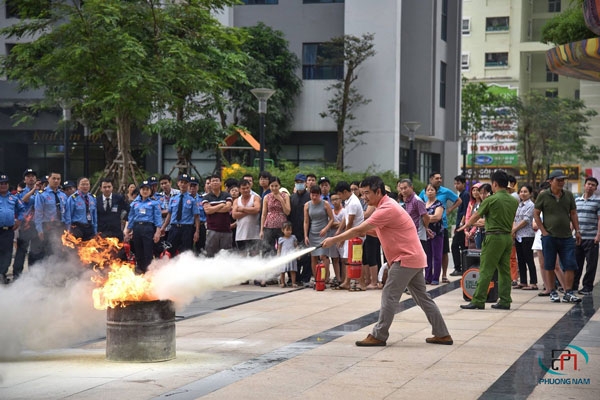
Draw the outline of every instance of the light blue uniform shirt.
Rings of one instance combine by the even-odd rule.
[[[77,191],[68,198],[65,215],[65,222],[69,228],[73,223],[88,224],[92,224],[95,235],[97,232],[97,205],[95,196],[89,193],[85,195]],[[86,207],[86,197],[87,195],[88,207]]]
[[[159,227],[162,225],[162,221],[160,209],[160,204],[158,201],[148,198],[143,201],[140,195],[131,203],[128,221],[128,228],[133,229],[135,222],[149,222],[154,224],[154,226]]]
[[[199,214],[199,212],[196,199],[195,199],[187,192],[185,193],[176,195],[172,197],[170,201],[168,210],[171,214],[170,224],[185,224],[190,225],[194,224],[194,216]],[[177,214],[179,202],[183,200],[182,215],[181,222],[177,218]]]
[[[39,232],[43,232],[43,228],[42,224],[48,222],[65,222],[65,215],[67,198],[66,194],[58,190],[56,193],[59,199],[60,205],[59,204],[61,218],[58,221],[57,214],[57,207],[54,193],[50,187],[46,187],[46,189],[35,196],[35,211],[34,218],[36,230]]]
[[[25,208],[21,200],[16,196],[7,191],[7,195],[0,195],[0,227],[10,227],[14,225],[15,216],[19,221],[22,221],[24,217]]]

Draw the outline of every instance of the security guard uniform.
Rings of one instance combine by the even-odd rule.
[[[78,190],[68,198],[65,215],[65,222],[71,233],[76,237],[86,241],[92,239],[97,233],[97,206],[95,196],[89,193],[83,193]]]
[[[24,216],[24,206],[20,199],[15,195],[11,194],[8,188],[9,178],[3,174],[0,177],[0,186],[3,186],[0,190],[0,275],[4,283],[9,283],[6,274],[11,263],[14,243],[14,230],[17,229]]]
[[[153,257],[153,247],[154,243],[153,239],[157,228],[160,228],[162,222],[159,202],[149,197],[143,200],[140,194],[130,205],[130,209],[127,227],[133,231],[133,242],[138,270],[145,273]],[[151,187],[148,181],[143,181],[140,185],[140,189],[143,187]]]
[[[172,246],[171,250],[172,254],[192,249],[193,243],[193,239],[196,228],[199,213],[196,200],[187,192],[175,196],[171,199],[169,207],[169,212],[171,216],[170,225],[171,228],[168,235],[168,240]],[[181,208],[181,213],[178,215],[179,208]]]
[[[54,243],[58,246],[65,229],[67,228],[65,224],[65,216],[67,197],[62,191],[58,190],[55,193],[48,185],[44,190],[37,194],[35,198],[35,211],[34,215],[35,227],[39,235],[42,232],[44,236],[42,257],[47,256],[53,253],[51,244]]]
[[[42,258],[42,244],[38,237],[34,222],[34,212],[35,196],[42,192],[34,185],[31,187],[26,187],[18,196],[25,208],[23,220],[19,227],[19,233],[17,241],[17,248],[13,263],[13,281],[23,272],[26,256],[28,261],[28,265],[32,266]],[[36,172],[32,169],[26,169],[23,174],[23,178],[30,174],[37,177]]]

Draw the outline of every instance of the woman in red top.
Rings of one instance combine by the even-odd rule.
[[[275,176],[271,176],[269,187],[271,192],[264,197],[262,209],[260,236],[268,253],[275,254],[275,245],[279,237],[282,236],[282,228],[291,210],[290,200],[288,195],[280,191],[281,185],[279,178]]]

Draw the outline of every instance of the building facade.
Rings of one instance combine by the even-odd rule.
[[[463,0],[461,68],[463,76],[470,81],[479,82],[514,90],[519,94],[537,91],[549,97],[558,97],[581,99],[588,107],[598,110],[599,99],[597,83],[581,81],[552,73],[546,65],[546,51],[554,45],[541,43],[542,28],[546,22],[573,4],[566,0]],[[500,158],[513,162],[498,166],[518,169],[516,141],[501,143],[506,152]],[[600,144],[600,119],[595,118],[590,125],[590,144]],[[469,153],[473,150],[469,145]]]
[[[335,81],[330,78],[340,78],[344,70],[330,71],[321,70],[315,63],[321,43],[346,34],[359,37],[365,33],[373,33],[376,54],[362,65],[358,72],[355,88],[372,102],[356,110],[355,128],[366,132],[360,138],[362,144],[348,147],[344,156],[345,166],[347,170],[361,171],[371,168],[378,171],[389,170],[404,174],[409,174],[409,130],[404,127],[406,122],[415,121],[420,122],[413,145],[415,157],[412,170],[415,177],[425,181],[432,170],[454,176],[458,171],[458,156],[460,77],[459,55],[461,43],[460,23],[462,3],[448,0],[414,1],[380,0],[374,1],[348,0],[275,0],[255,1],[247,0],[247,4],[230,8],[222,16],[222,23],[234,26],[251,26],[261,22],[285,33],[290,49],[301,59],[303,88],[298,100],[291,139],[284,147],[281,156],[304,165],[316,164],[322,160],[334,162],[336,153],[336,128],[333,119],[319,117],[319,113],[325,111],[330,94],[324,89]]]
[[[283,146],[279,156],[305,167],[335,162],[337,151],[335,122],[331,119],[318,116],[325,110],[330,94],[324,89],[343,75],[343,68],[327,68],[319,63],[319,46],[333,38],[348,34],[359,36],[373,32],[376,55],[365,62],[358,71],[359,77],[355,84],[360,93],[372,101],[355,111],[354,128],[365,132],[360,138],[361,144],[348,146],[344,157],[346,170],[363,171],[370,168],[375,171],[389,170],[402,174],[413,172],[414,177],[426,181],[430,172],[440,171],[447,177],[459,173],[459,147],[461,15],[461,2],[448,0],[407,1],[391,0],[246,0],[243,4],[226,9],[219,17],[222,23],[231,26],[251,26],[261,22],[283,32],[292,51],[302,60],[302,68],[296,73],[303,78],[302,92],[297,101],[291,138]],[[0,159],[0,169],[12,175],[26,167],[37,168],[41,171],[56,167],[43,160],[55,153],[60,153],[63,133],[59,114],[45,116],[29,126],[13,127],[11,118],[16,104],[43,95],[39,93],[18,93],[10,82],[0,81],[0,141],[7,154],[21,140],[29,146],[41,137],[47,139],[43,152],[28,147],[25,155],[11,162],[4,154]],[[168,172],[174,163],[173,145],[155,140],[158,152],[146,158],[145,168],[151,171]],[[80,145],[77,134],[81,127],[73,126],[71,176],[78,176]],[[214,165],[212,154],[195,154],[193,161],[203,173],[208,173]],[[103,167],[101,144],[93,144],[98,160],[90,169]],[[412,142],[405,122],[412,121],[420,123]],[[7,8],[0,9],[0,26],[15,21],[6,15]],[[6,54],[11,46],[0,39],[0,51]],[[413,167],[408,165],[410,147],[414,148]],[[33,152],[43,155],[37,164],[33,163]]]

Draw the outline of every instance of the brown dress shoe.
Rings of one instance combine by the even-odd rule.
[[[448,336],[439,337],[435,336],[428,338],[426,338],[426,342],[432,344],[436,344],[451,345],[453,344],[453,340],[451,336],[447,335]]]
[[[369,333],[367,337],[361,341],[357,341],[355,342],[356,346],[363,347],[384,346],[386,346],[386,342],[378,339],[376,338],[370,334]]]

